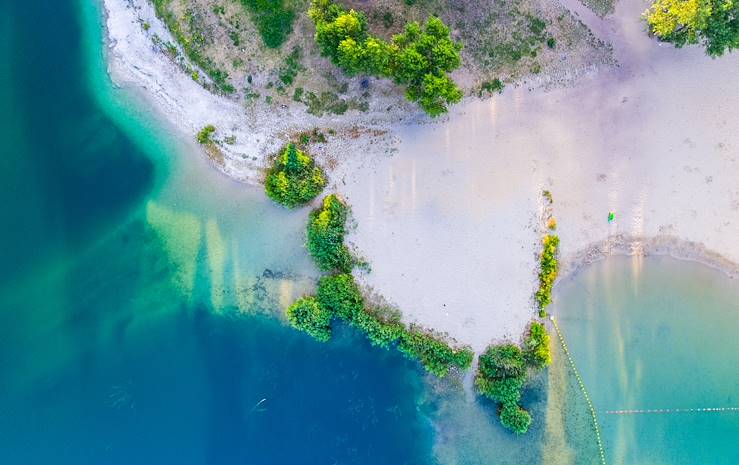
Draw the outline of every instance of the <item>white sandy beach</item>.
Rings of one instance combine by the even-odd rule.
[[[736,274],[739,257],[739,130],[739,58],[736,54],[717,59],[708,59],[698,47],[677,50],[649,39],[638,17],[648,4],[631,0],[620,2],[615,15],[591,28],[607,32],[622,66],[602,73],[571,88],[538,93],[515,88],[492,100],[469,102],[455,110],[447,123],[400,128],[401,146],[395,156],[378,161],[370,173],[347,166],[345,192],[359,225],[351,240],[372,264],[372,272],[362,280],[404,311],[405,318],[443,331],[479,351],[493,340],[518,339],[535,310],[532,297],[536,287],[537,255],[543,230],[540,220],[543,189],[552,192],[565,274],[583,263],[610,253],[663,253],[704,261]],[[616,221],[607,223],[608,211],[616,212]]]
[[[370,262],[372,271],[359,279],[402,310],[405,320],[441,331],[479,351],[494,340],[517,339],[536,311],[533,303],[541,235],[542,189],[552,191],[565,272],[608,253],[662,253],[702,260],[731,272],[739,261],[739,160],[739,91],[739,55],[710,59],[697,47],[678,50],[648,38],[639,15],[649,4],[640,0],[621,0],[615,14],[602,21],[574,0],[562,0],[600,37],[611,42],[621,66],[582,79],[576,86],[547,91],[512,88],[488,101],[469,99],[455,108],[449,118],[437,123],[396,125],[386,141],[399,141],[396,150],[365,140],[347,140],[331,149],[344,151],[331,175],[333,185],[350,201],[357,226],[349,238],[356,250]],[[187,138],[209,122],[238,136],[236,145],[227,148],[224,171],[239,180],[254,180],[265,159],[261,156],[279,145],[279,132],[319,124],[306,115],[252,115],[237,104],[208,93],[152,49],[135,16],[148,18],[155,33],[166,36],[145,0],[106,0],[110,69],[115,83],[146,88],[159,110],[175,122]],[[389,118],[377,120],[377,128],[386,128]],[[608,211],[616,212],[615,223],[607,223]],[[323,118],[321,126],[333,123]]]

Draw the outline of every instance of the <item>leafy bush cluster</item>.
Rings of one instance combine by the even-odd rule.
[[[440,19],[431,16],[423,27],[417,21],[407,24],[403,33],[395,35],[390,42],[368,35],[367,21],[364,15],[353,10],[347,11],[328,0],[313,0],[309,13],[316,26],[316,39],[322,54],[351,75],[362,74],[392,79],[397,84],[406,86],[406,99],[418,103],[430,116],[437,116],[447,112],[447,105],[459,102],[463,94],[448,74],[461,65],[460,55],[461,45],[451,40],[449,30]]]
[[[705,47],[708,54],[712,56],[719,56],[728,51],[739,48],[739,2],[732,0],[657,0],[645,13],[645,17],[649,25],[651,32],[661,40],[673,43],[677,47],[699,43]]]
[[[524,355],[526,363],[531,367],[538,369],[548,366],[551,362],[550,337],[542,323],[536,322],[532,322],[528,334],[524,339]]]
[[[290,324],[296,328],[302,330],[316,339],[323,342],[328,341],[331,337],[332,332],[331,327],[331,313],[318,303],[316,297],[309,296],[300,299],[293,303],[287,310],[287,317]]]
[[[266,46],[270,48],[279,48],[285,41],[292,31],[292,27],[295,16],[295,12],[284,5],[284,0],[242,0],[242,4],[250,10],[255,24]]]
[[[349,272],[354,264],[354,259],[344,243],[345,225],[349,209],[345,203],[333,194],[324,198],[321,208],[310,213],[307,229],[307,248],[320,270],[325,271]]]
[[[322,191],[326,184],[326,178],[320,167],[316,166],[314,160],[306,153],[296,148],[295,144],[288,144],[285,148],[276,158],[273,165],[268,172],[265,182],[265,189],[268,196],[277,202],[289,208],[305,204],[313,199]]]
[[[299,299],[287,309],[288,320],[292,326],[305,332],[323,343],[331,338],[331,320],[335,318],[340,319],[361,331],[366,335],[372,345],[387,348],[397,343],[397,349],[408,358],[418,360],[427,371],[439,377],[445,377],[453,366],[462,369],[468,369],[473,359],[473,352],[468,348],[452,348],[441,339],[420,328],[414,327],[407,328],[396,318],[385,318],[364,304],[362,295],[352,275],[343,273],[323,277],[319,282],[316,296],[310,296]]]
[[[523,349],[517,345],[509,343],[491,346],[479,358],[479,366],[475,381],[478,392],[499,404],[499,417],[502,425],[517,434],[523,434],[527,432],[532,420],[528,412],[519,405],[523,388],[529,372],[539,370],[547,366],[551,361],[551,356],[549,350],[549,337],[542,323],[533,322],[525,339]]]
[[[471,349],[466,348],[460,349],[453,349],[442,340],[427,332],[412,326],[408,329],[403,329],[399,339],[398,349],[409,358],[415,359],[419,360],[426,370],[439,377],[443,377],[448,373],[450,366],[456,366],[462,369],[467,369],[471,364],[474,355]]]
[[[551,302],[551,295],[552,287],[558,273],[558,263],[557,256],[559,245],[559,239],[557,235],[548,234],[543,241],[543,249],[540,259],[539,288],[535,294],[535,298],[542,312]]]
[[[212,143],[212,137],[216,131],[216,126],[210,124],[203,127],[197,134],[196,138],[199,143],[204,145]]]
[[[385,318],[367,306],[352,275],[344,273],[323,277],[319,282],[316,298],[309,297],[301,299],[288,309],[288,314],[294,306],[303,304],[306,299],[313,299],[324,310],[318,323],[321,328],[324,322],[322,318],[324,313],[344,321],[363,332],[373,345],[388,348],[396,344],[401,353],[408,357],[419,361],[427,371],[439,377],[445,377],[453,365],[462,369],[469,369],[474,353],[468,348],[454,349],[439,338],[420,328],[414,327],[407,328],[396,318]],[[314,335],[314,325],[312,321],[310,325],[294,326]],[[320,331],[316,338],[323,341],[324,331]]]

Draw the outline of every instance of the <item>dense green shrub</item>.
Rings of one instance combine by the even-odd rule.
[[[524,340],[524,357],[528,365],[534,368],[539,369],[546,367],[551,363],[550,337],[542,323],[536,322],[532,322],[530,326],[528,334]]]
[[[366,307],[364,311],[355,316],[352,324],[362,331],[367,337],[372,345],[381,347],[388,348],[394,343],[398,342],[406,330],[401,321],[386,321],[373,313]]]
[[[319,282],[316,299],[320,306],[332,315],[345,321],[361,331],[367,336],[371,344],[386,348],[397,342],[399,350],[408,357],[417,360],[430,372],[440,377],[446,376],[452,366],[468,369],[474,355],[469,348],[454,349],[442,340],[417,328],[406,329],[400,321],[391,319],[386,320],[371,311],[364,303],[362,295],[352,275],[346,273],[323,277]]]
[[[651,32],[661,40],[673,43],[677,47],[681,47],[687,44],[702,44],[710,56],[719,56],[728,51],[739,48],[739,2],[731,0],[656,0],[645,14]]]
[[[310,215],[307,230],[307,248],[319,267],[323,271],[330,271],[349,272],[353,265],[354,260],[344,243],[345,229],[345,224],[348,214],[348,208],[345,203],[333,194],[326,197],[323,202],[321,208],[314,210]]]
[[[353,10],[347,11],[328,0],[313,0],[309,15],[316,25],[316,39],[322,54],[351,75],[362,74],[390,78],[398,84],[406,86],[406,96],[408,100],[416,102],[432,117],[447,112],[447,106],[458,102],[463,94],[447,74],[461,65],[460,55],[461,45],[451,40],[449,29],[437,17],[430,17],[423,27],[415,22],[407,24],[403,33],[395,35],[390,43],[369,35],[365,16]]]
[[[328,341],[331,337],[331,313],[321,306],[316,298],[311,296],[302,298],[293,303],[286,311],[289,323],[294,327],[307,333],[319,341],[323,342]]]
[[[322,191],[326,184],[326,179],[323,172],[309,155],[300,150],[293,144],[288,144],[285,148],[276,158],[273,165],[267,173],[265,184],[266,194],[275,201],[289,208],[305,204],[313,199]]]
[[[558,273],[558,262],[557,257],[559,245],[559,238],[555,235],[548,235],[544,237],[543,246],[543,250],[540,257],[539,288],[535,294],[535,298],[541,310],[544,310],[551,302],[551,294],[553,285]]]
[[[517,434],[522,434],[526,432],[531,422],[531,418],[527,411],[520,407],[519,403],[529,370],[537,370],[543,368],[550,360],[548,343],[550,339],[541,323],[533,322],[526,338],[524,351],[516,344],[507,343],[488,347],[485,352],[479,358],[478,371],[475,378],[475,384],[479,393],[500,404],[499,414],[502,425]]]
[[[402,334],[398,347],[401,352],[408,357],[419,360],[426,370],[439,377],[443,377],[447,375],[451,367],[455,366],[463,370],[468,369],[471,364],[474,355],[470,348],[454,349],[440,339],[431,334],[420,329],[411,327]]]
[[[201,144],[208,144],[212,143],[212,137],[216,130],[215,126],[209,124],[204,127],[198,132],[197,137],[197,141]]]
[[[516,434],[525,434],[528,430],[532,420],[530,414],[524,409],[514,403],[510,403],[506,404],[503,404],[500,413],[500,421],[503,426]]]
[[[340,318],[366,335],[372,345],[387,348],[397,343],[397,347],[405,356],[419,361],[426,370],[439,377],[445,377],[453,366],[466,370],[471,364],[474,354],[468,347],[452,348],[440,338],[418,328],[407,328],[399,321],[399,315],[371,308],[365,304],[361,291],[350,273],[354,261],[343,243],[348,208],[336,195],[329,195],[324,200],[321,208],[311,212],[308,228],[308,249],[322,270],[337,271],[340,273],[322,277],[319,281],[316,296],[300,299],[288,309],[288,317],[292,325],[307,332],[319,340],[328,340],[331,334],[330,323],[332,318]]]
[[[284,0],[241,0],[243,5],[249,9],[253,18],[255,24],[266,46],[270,48],[279,48],[285,41],[292,31],[292,27],[295,16],[295,12],[291,9],[285,6]]]
[[[351,323],[364,311],[364,305],[363,298],[359,289],[351,274],[338,274],[321,278],[318,285],[317,298],[320,304],[335,316]]]
[[[512,403],[517,404],[521,397],[521,392],[526,380],[525,376],[496,378],[490,378],[478,376],[474,382],[479,392],[483,394],[492,400],[503,404]]]
[[[479,358],[479,371],[481,375],[490,378],[519,377],[526,374],[526,366],[521,348],[514,344],[508,343],[489,347]]]

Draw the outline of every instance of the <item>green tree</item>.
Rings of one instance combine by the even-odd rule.
[[[316,165],[312,157],[302,151],[298,150],[294,144],[288,144],[275,159],[272,167],[268,170],[265,182],[265,190],[268,196],[275,201],[289,208],[293,208],[307,203],[315,198],[322,191],[326,184],[326,178],[321,168]]]
[[[447,74],[461,65],[460,51],[461,45],[452,41],[449,30],[438,17],[430,17],[423,27],[417,22],[407,24],[403,33],[395,35],[390,43],[368,35],[366,18],[352,9],[348,12],[327,0],[314,0],[308,13],[316,25],[316,39],[322,54],[351,75],[362,74],[391,78],[398,84],[406,86],[406,96],[410,101],[417,102],[431,117],[446,113],[448,105],[459,102],[462,97],[462,92]]]
[[[315,39],[319,46],[322,55],[330,58],[335,64],[339,65],[339,46],[345,39],[351,39],[357,43],[363,43],[366,36],[367,22],[364,15],[353,10],[346,12],[332,4],[325,6],[330,2],[320,1],[315,1],[309,11],[309,15],[314,21],[316,25]]]
[[[351,323],[357,319],[360,314],[364,312],[364,301],[361,293],[351,274],[338,274],[321,278],[318,285],[317,299],[321,306],[337,317]]]
[[[212,138],[216,131],[216,127],[212,124],[208,124],[201,129],[198,133],[196,138],[197,138],[198,143],[205,145],[213,143]]]
[[[656,0],[644,14],[651,32],[661,40],[673,43],[677,48],[688,44],[702,43],[710,56],[719,56],[728,51],[739,48],[739,3],[734,0]]]
[[[348,214],[348,206],[337,196],[332,194],[325,197],[321,207],[311,212],[307,229],[307,248],[321,271],[330,271],[349,272],[354,264],[354,260],[348,249],[344,244],[345,224]]]
[[[513,403],[504,404],[500,412],[500,420],[502,425],[516,434],[523,434],[527,432],[532,421],[530,414],[524,409]]]
[[[520,377],[526,374],[526,368],[522,350],[517,345],[508,343],[498,345],[489,347],[480,357],[479,364],[479,370],[482,375],[489,378]]]
[[[411,328],[401,336],[398,348],[407,357],[419,360],[426,370],[438,377],[443,378],[448,374],[451,367],[455,366],[465,370],[472,364],[473,352],[468,348],[455,349],[451,347],[442,340],[429,333],[418,328]]]
[[[539,288],[534,297],[542,311],[552,302],[551,296],[552,288],[558,274],[558,263],[557,256],[559,248],[559,238],[555,235],[547,235],[543,241],[543,250],[540,259]]]
[[[551,362],[550,338],[543,324],[538,322],[532,322],[530,326],[528,334],[525,338],[524,343],[524,356],[528,365],[536,369],[540,369],[548,366]]]

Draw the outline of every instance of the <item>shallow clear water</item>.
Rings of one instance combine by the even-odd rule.
[[[276,315],[291,299],[313,288],[317,272],[302,246],[307,210],[288,212],[267,202],[260,190],[234,183],[210,168],[196,149],[151,114],[144,99],[128,90],[114,89],[105,73],[99,8],[93,1],[0,2],[0,107],[8,117],[0,127],[5,150],[0,160],[1,252],[0,283],[0,463],[39,464],[295,464],[582,464],[597,463],[592,431],[584,403],[556,345],[554,365],[525,392],[524,401],[535,421],[526,438],[512,437],[497,424],[494,406],[465,392],[459,380],[427,381],[418,366],[393,352],[370,348],[364,339],[342,327],[331,344],[319,344],[285,326]],[[638,269],[625,260],[609,260],[560,285],[556,310],[598,409],[720,406],[736,402],[737,384],[736,308],[737,284],[697,265],[651,260]],[[621,417],[601,415],[610,463],[738,463],[739,459],[726,442],[737,435],[737,415]]]
[[[737,464],[739,460],[736,440],[739,436],[739,411],[626,414],[606,414],[610,410],[721,408],[739,408],[739,284],[719,272],[700,265],[664,258],[652,258],[643,261],[629,258],[612,258],[584,270],[573,279],[560,284],[555,311],[571,351],[598,412],[609,463],[648,464]]]

